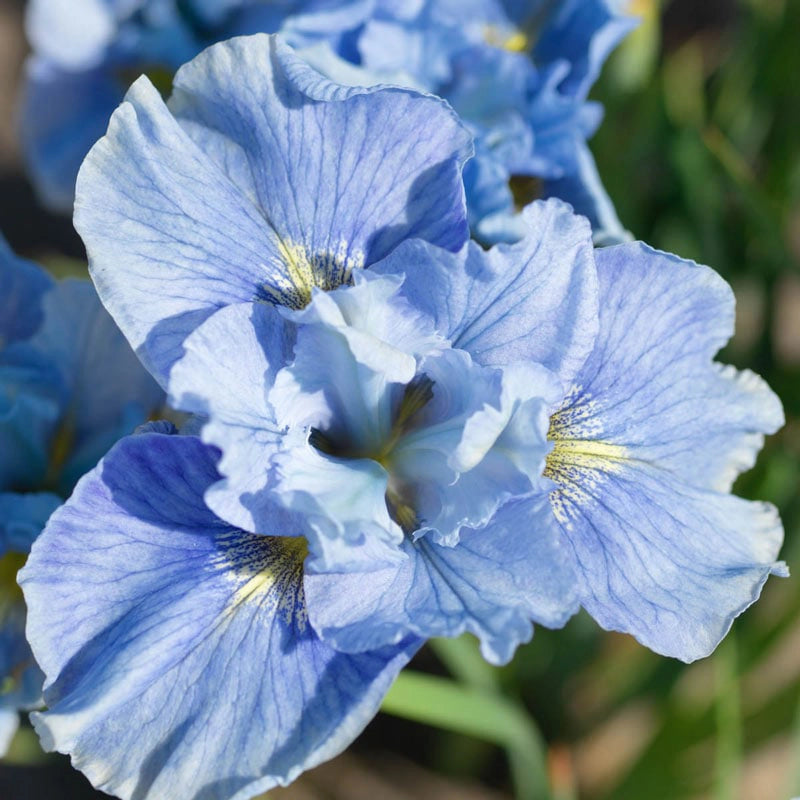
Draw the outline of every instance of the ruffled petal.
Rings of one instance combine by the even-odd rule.
[[[555,515],[573,549],[583,605],[604,628],[628,632],[654,651],[689,662],[710,654],[729,629],[734,618],[756,600],[769,574],[786,574],[784,565],[775,562],[784,534],[774,507],[692,487],[675,480],[670,474],[641,463],[605,461],[587,454],[568,468],[556,468],[550,474],[562,487],[550,496]]]
[[[628,457],[658,465],[693,485],[726,492],[739,473],[752,465],[766,433],[773,433],[784,422],[780,401],[757,375],[717,364],[711,359],[733,333],[734,298],[729,286],[711,269],[653,250],[639,242],[600,250],[596,254],[600,284],[600,330],[594,350],[574,382],[573,389],[554,422],[553,436],[566,439],[600,441],[624,448]]]
[[[413,543],[407,539],[402,547],[408,558],[397,567],[347,574],[306,574],[305,583],[311,623],[324,640],[332,642],[338,649],[357,652],[400,640],[411,633],[422,636],[456,636],[468,630],[480,638],[483,655],[494,664],[507,663],[517,645],[530,639],[533,631],[531,621],[558,628],[577,610],[577,594],[568,552],[559,541],[559,533],[544,496],[515,500],[503,506],[489,525],[480,530],[464,530],[456,547],[441,547],[426,537]]]
[[[537,361],[569,383],[592,349],[597,331],[597,277],[589,225],[561,202],[551,201],[529,205],[524,212],[528,235],[516,245],[498,245],[487,252],[472,244],[456,256],[420,242],[408,242],[374,268],[385,273],[406,273],[402,291],[411,303],[434,319],[438,329],[452,341],[454,346],[468,351],[479,364],[501,365],[523,360]]]
[[[218,468],[223,478],[208,489],[206,500],[214,512],[229,523],[250,531],[263,532],[263,525],[274,518],[275,507],[268,490],[271,480],[271,459],[281,438],[281,431],[267,398],[268,388],[291,353],[294,340],[294,330],[272,306],[247,303],[230,306],[215,313],[186,340],[186,355],[173,367],[169,384],[171,401],[177,409],[200,415],[205,420],[201,434],[203,441],[220,449],[222,455]],[[298,535],[303,530],[292,530],[291,535]]]

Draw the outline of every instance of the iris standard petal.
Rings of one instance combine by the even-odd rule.
[[[332,288],[348,280],[351,271],[383,257],[405,238],[417,236],[457,250],[468,236],[460,172],[472,149],[469,133],[441,100],[404,89],[342,87],[323,79],[275,37],[258,36],[235,39],[213,46],[178,71],[169,111],[146,78],[136,82],[111,120],[108,134],[91,150],[78,177],[75,223],[87,246],[92,273],[103,300],[147,365],[162,381],[181,352],[182,340],[206,317],[220,306],[258,299],[299,308],[308,301],[312,287]]]
[[[291,779],[346,747],[373,715],[394,676],[417,646],[416,640],[355,657],[336,652],[319,640],[308,624],[302,585],[304,540],[246,534],[219,521],[203,504],[203,493],[217,478],[212,450],[193,437],[144,434],[123,440],[79,486],[36,543],[21,579],[29,609],[29,638],[47,677],[45,692],[48,711],[33,718],[45,746],[70,753],[74,763],[96,786],[128,800],[181,797],[197,800],[243,800]]]
[[[597,277],[589,225],[561,201],[531,204],[524,212],[527,235],[515,245],[497,245],[486,252],[473,243],[456,255],[420,242],[408,242],[374,268],[384,273],[403,272],[408,276],[401,289],[412,305],[434,318],[438,330],[452,341],[454,346],[468,351],[479,364],[501,365],[520,360],[531,360],[546,366],[567,383],[577,373],[592,348],[597,331]]]

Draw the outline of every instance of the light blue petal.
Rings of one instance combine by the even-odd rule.
[[[740,373],[711,361],[733,332],[734,298],[729,286],[712,270],[636,243],[598,250],[596,255],[600,285],[600,330],[594,350],[576,379],[560,419],[569,438],[598,440],[625,448],[627,457],[659,465],[695,486],[727,491],[738,474],[752,465],[766,433],[772,433],[784,422],[780,402],[761,379],[747,371]]]
[[[379,73],[409,73],[421,85],[434,93],[452,78],[452,66],[450,62],[451,49],[463,42],[464,37],[457,27],[439,31],[424,17],[409,24],[405,22],[399,24],[393,20],[371,19],[365,25],[358,41],[358,50],[362,63],[371,71]]]
[[[106,0],[73,0],[69,4],[55,0],[33,0],[28,4],[26,16],[26,32],[33,49],[47,60],[71,70],[89,69],[98,63],[105,49],[111,42],[116,31],[117,17],[116,11],[125,5],[141,4],[142,0],[120,0],[113,2]]]
[[[487,523],[501,504],[512,498],[542,488],[541,477],[547,452],[548,406],[554,397],[561,397],[561,385],[548,371],[537,365],[521,365],[503,372],[475,366],[465,351],[451,350],[425,360],[422,366],[425,375],[433,381],[433,398],[419,415],[418,427],[400,439],[390,457],[392,479],[411,495],[420,526],[413,536],[431,535],[437,543],[452,546],[458,542],[462,525],[478,527]]]
[[[361,275],[354,286],[327,293],[315,293],[312,303],[302,311],[288,314],[299,326],[294,362],[276,378],[276,385],[270,397],[281,425],[292,427],[313,425],[330,432],[336,438],[347,441],[351,450],[368,453],[379,450],[391,430],[394,389],[413,380],[422,357],[447,347],[447,342],[435,332],[431,321],[396,294],[402,282],[396,276]]]
[[[441,100],[398,88],[352,89],[329,83],[275,38],[256,36],[231,40],[210,48],[178,72],[169,111],[148,81],[139,79],[111,120],[108,134],[91,151],[79,175],[75,224],[87,245],[92,273],[105,304],[151,370],[163,380],[178,356],[185,336],[217,307],[258,298],[295,306],[305,305],[315,284],[327,289],[347,280],[351,270],[383,257],[405,238],[416,236],[456,250],[468,237],[460,168],[471,151],[470,136]]]
[[[402,290],[411,303],[434,319],[437,327],[457,347],[468,351],[479,364],[501,365],[521,360],[532,360],[547,367],[567,383],[575,376],[592,348],[597,330],[597,280],[589,225],[561,202],[532,203],[524,212],[528,235],[516,245],[498,245],[487,252],[472,244],[456,256],[419,242],[408,242],[374,268],[384,273],[402,272],[408,275]]]
[[[0,493],[0,686],[0,755],[8,744],[7,738],[16,730],[18,711],[40,706],[43,677],[34,660],[25,636],[26,610],[22,595],[16,583],[16,571],[53,510],[61,503],[60,498],[50,494],[26,494]]]
[[[510,174],[507,168],[483,148],[479,140],[476,144],[476,156],[465,164],[464,180],[470,226],[475,240],[485,244],[503,242],[514,243],[524,237],[524,229],[518,224],[518,216],[514,214],[514,198],[509,185]],[[485,226],[492,224],[492,220],[498,218],[516,220],[506,235],[498,235],[490,231],[491,235],[486,236]]]
[[[568,554],[559,542],[558,531],[543,495],[535,499],[517,500],[502,507],[490,525],[480,530],[465,530],[457,547],[440,547],[427,538],[403,543],[408,559],[397,567],[353,574],[306,574],[305,583],[311,622],[323,639],[346,651],[360,651],[400,640],[410,633],[425,636],[456,636],[468,630],[480,638],[483,656],[496,665],[509,661],[517,645],[530,639],[533,620],[549,627],[560,627],[577,609],[577,594]]]
[[[534,60],[538,63],[555,63],[564,61],[569,63],[569,72],[559,87],[561,91],[581,99],[585,99],[591,87],[597,79],[603,64],[610,53],[625,36],[638,25],[638,19],[621,15],[617,10],[621,4],[613,0],[562,0],[551,15],[533,51]],[[510,0],[507,5],[520,5],[521,0]]]
[[[273,519],[276,507],[269,494],[271,459],[281,438],[281,431],[267,398],[267,392],[277,373],[291,354],[294,337],[292,326],[271,306],[247,303],[227,307],[215,313],[187,339],[185,356],[175,365],[170,378],[171,401],[175,408],[208,417],[200,434],[204,441],[221,449],[222,455],[218,468],[224,478],[209,488],[206,499],[210,508],[229,524],[260,533],[264,523]],[[289,524],[286,535],[296,535],[303,530]]]
[[[406,640],[395,647],[356,656],[340,654],[318,639],[308,623],[302,585],[303,541],[246,534],[217,520],[202,503],[206,488],[217,479],[212,451],[192,437],[144,434],[121,441],[96,470],[82,480],[69,502],[55,515],[33,549],[21,579],[29,609],[29,638],[47,677],[45,693],[48,711],[33,718],[45,747],[65,751],[97,787],[129,800],[181,797],[190,800],[243,800],[296,777],[300,772],[338,753],[358,734],[375,712],[389,684],[419,643]]]
[[[0,233],[0,351],[9,343],[26,339],[31,336],[41,323],[43,318],[42,301],[43,295],[52,287],[53,282],[47,273],[36,264],[16,256],[8,245],[4,238]]]
[[[362,568],[365,560],[373,566],[401,561],[403,555],[397,550],[404,537],[400,526],[390,518],[386,501],[388,474],[378,462],[368,458],[337,458],[324,455],[308,444],[304,434],[294,447],[288,447],[275,460],[278,483],[276,494],[287,508],[306,519],[311,529],[311,552],[319,569],[348,571]]]
[[[636,462],[601,464],[586,461],[568,470],[556,470],[551,476],[563,487],[551,496],[555,513],[574,552],[582,604],[604,628],[632,633],[640,642],[657,652],[689,662],[710,654],[727,632],[734,618],[756,600],[769,573],[786,574],[784,565],[775,562],[784,535],[776,510],[767,504],[745,501],[733,496],[706,491],[683,484],[664,471]]]

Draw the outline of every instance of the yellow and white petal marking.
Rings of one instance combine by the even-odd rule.
[[[299,631],[304,631],[308,623],[303,586],[303,562],[308,552],[305,538],[264,536],[235,531],[218,538],[219,550],[214,568],[223,570],[229,574],[236,587],[226,613],[233,614],[243,602],[257,603],[263,612],[280,615],[286,625],[292,625]]]
[[[527,34],[520,30],[514,29],[507,30],[496,25],[489,24],[484,27],[484,37],[486,44],[513,52],[525,52],[530,49],[531,42]]]
[[[347,242],[341,241],[336,249],[328,249],[312,252],[306,245],[289,241],[280,241],[279,246],[279,257],[276,261],[278,275],[271,284],[263,287],[266,296],[278,305],[296,309],[304,308],[310,301],[313,287],[328,291],[351,282],[353,269],[363,268],[365,259],[362,250],[349,250]]]
[[[549,498],[554,515],[563,526],[569,527],[579,505],[585,505],[593,499],[599,486],[607,480],[609,475],[621,472],[629,456],[628,448],[599,439],[598,402],[582,396],[580,387],[574,387],[565,400],[561,408],[551,416],[547,439],[553,443],[553,448],[547,456],[544,476],[556,483],[558,488],[552,491]]]

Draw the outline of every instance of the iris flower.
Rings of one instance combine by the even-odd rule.
[[[629,632],[658,652],[690,661],[710,653],[772,573],[786,574],[777,557],[783,530],[773,508],[731,496],[732,479],[752,463],[764,437],[782,423],[781,405],[759,377],[716,364],[712,358],[732,332],[733,300],[729,287],[710,269],[634,243],[594,251],[590,224],[560,201],[536,202],[521,212],[526,234],[518,243],[485,249],[467,242],[460,170],[470,146],[464,128],[440,100],[404,89],[350,89],[322,79],[277,40],[254,36],[214,46],[176,75],[176,93],[167,107],[145,79],[137,83],[82,169],[76,216],[101,296],[177,407],[194,415],[193,433],[160,425],[120,442],[52,517],[22,573],[32,648],[45,674],[46,711],[33,717],[45,746],[68,753],[96,786],[124,797],[245,798],[284,782],[344,748],[369,720],[396,673],[426,637],[473,632],[490,662],[504,664],[538,624],[561,626],[581,604],[606,628]]]

